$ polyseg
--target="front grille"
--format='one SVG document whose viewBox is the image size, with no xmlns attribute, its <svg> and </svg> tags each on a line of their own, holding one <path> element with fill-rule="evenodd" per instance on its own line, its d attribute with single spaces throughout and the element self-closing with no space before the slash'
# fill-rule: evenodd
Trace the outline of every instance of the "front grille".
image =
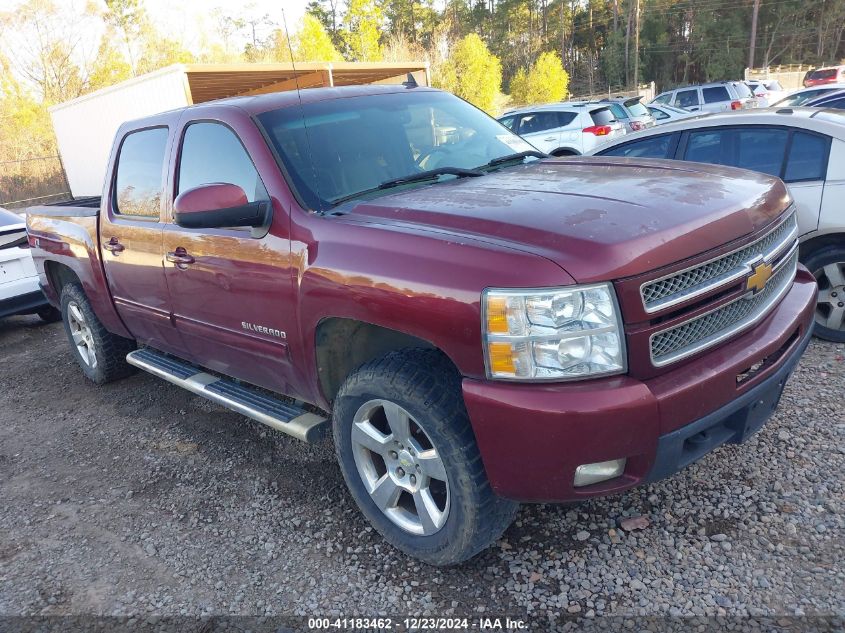
<svg viewBox="0 0 845 633">
<path fill-rule="evenodd" d="M 764 317 L 789 288 L 796 274 L 798 258 L 797 248 L 793 247 L 792 253 L 779 262 L 775 271 L 763 290 L 756 294 L 748 293 L 737 299 L 712 311 L 664 331 L 652 335 L 650 344 L 652 363 L 659 367 L 676 361 L 719 343 L 749 327 Z"/>
<path fill-rule="evenodd" d="M 753 243 L 710 261 L 657 280 L 645 283 L 641 288 L 641 295 L 646 312 L 651 313 L 687 301 L 749 273 L 753 262 L 761 257 L 770 263 L 781 252 L 791 245 L 797 233 L 797 217 L 794 211 L 790 216 L 768 233 Z"/>
</svg>

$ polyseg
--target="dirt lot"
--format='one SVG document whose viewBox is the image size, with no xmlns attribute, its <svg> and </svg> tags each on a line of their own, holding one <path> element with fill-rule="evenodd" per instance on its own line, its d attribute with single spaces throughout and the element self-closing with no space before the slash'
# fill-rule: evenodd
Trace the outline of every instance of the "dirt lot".
<svg viewBox="0 0 845 633">
<path fill-rule="evenodd" d="M 745 445 L 724 447 L 672 479 L 620 496 L 572 506 L 527 506 L 499 543 L 461 568 L 432 569 L 408 559 L 384 544 L 362 520 L 346 492 L 329 444 L 306 446 L 145 374 L 101 388 L 86 381 L 72 359 L 60 324 L 42 326 L 35 317 L 0 320 L 0 614 L 217 614 L 390 615 L 505 614 L 543 621 L 567 614 L 594 615 L 612 614 L 845 615 L 845 421 L 842 404 L 845 387 L 844 346 L 814 341 L 787 389 L 777 416 Z M 624 518 L 641 515 L 648 520 L 645 528 L 626 532 L 619 526 Z"/>
</svg>

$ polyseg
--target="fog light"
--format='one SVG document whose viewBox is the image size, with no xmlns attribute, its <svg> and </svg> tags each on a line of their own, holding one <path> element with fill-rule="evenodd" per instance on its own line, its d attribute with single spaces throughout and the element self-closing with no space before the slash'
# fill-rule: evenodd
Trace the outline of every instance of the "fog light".
<svg viewBox="0 0 845 633">
<path fill-rule="evenodd" d="M 574 487 L 580 487 L 589 485 L 612 479 L 621 475 L 624 471 L 626 463 L 626 458 L 582 465 L 576 468 L 574 479 Z"/>
</svg>

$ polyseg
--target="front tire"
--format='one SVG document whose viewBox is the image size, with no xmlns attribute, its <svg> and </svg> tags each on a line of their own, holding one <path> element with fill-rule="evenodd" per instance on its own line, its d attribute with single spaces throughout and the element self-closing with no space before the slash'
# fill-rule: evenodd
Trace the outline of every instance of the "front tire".
<svg viewBox="0 0 845 633">
<path fill-rule="evenodd" d="M 81 285 L 73 283 L 63 287 L 61 295 L 61 306 L 62 320 L 75 357 L 87 378 L 98 384 L 104 384 L 131 375 L 136 370 L 124 360 L 127 354 L 137 348 L 134 341 L 116 335 L 108 331 L 97 318 Z"/>
<path fill-rule="evenodd" d="M 342 386 L 334 403 L 333 428 L 337 457 L 349 490 L 361 511 L 384 539 L 407 554 L 433 565 L 451 565 L 469 559 L 497 539 L 511 523 L 519 504 L 497 497 L 493 492 L 487 479 L 461 394 L 459 374 L 443 354 L 435 350 L 408 349 L 390 353 L 366 364 L 353 373 Z"/>
<path fill-rule="evenodd" d="M 820 249 L 810 254 L 803 263 L 814 275 L 819 285 L 819 292 L 815 315 L 815 322 L 814 333 L 817 337 L 834 342 L 845 342 L 845 248 L 837 246 L 829 246 Z"/>
</svg>

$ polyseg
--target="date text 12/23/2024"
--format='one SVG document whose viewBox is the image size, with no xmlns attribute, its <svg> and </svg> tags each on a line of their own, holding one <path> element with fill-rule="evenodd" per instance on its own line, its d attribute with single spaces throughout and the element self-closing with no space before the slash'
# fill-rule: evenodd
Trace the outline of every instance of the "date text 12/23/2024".
<svg viewBox="0 0 845 633">
<path fill-rule="evenodd" d="M 341 618 L 318 618 L 308 618 L 308 629 L 313 630 L 389 630 L 404 631 L 433 630 L 437 631 L 454 630 L 467 630 L 490 631 L 525 630 L 529 627 L 523 619 L 504 617 L 461 618 L 423 617 L 409 617 L 397 618 L 383 617 L 369 618 L 363 617 Z"/>
</svg>

